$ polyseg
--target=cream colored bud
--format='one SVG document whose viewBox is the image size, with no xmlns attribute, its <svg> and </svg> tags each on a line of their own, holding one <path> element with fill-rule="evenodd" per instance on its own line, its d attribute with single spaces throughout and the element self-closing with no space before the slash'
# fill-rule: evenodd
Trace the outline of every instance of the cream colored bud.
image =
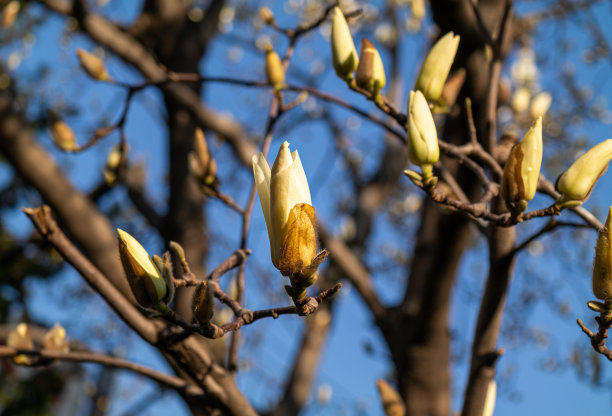
<svg viewBox="0 0 612 416">
<path fill-rule="evenodd" d="M 267 7 L 264 6 L 259 9 L 259 16 L 262 22 L 269 24 L 273 23 L 275 21 L 275 17 L 272 11 Z"/>
<path fill-rule="evenodd" d="M 120 145 L 113 146 L 111 150 L 108 155 L 106 163 L 103 172 L 107 185 L 113 187 L 117 182 L 120 164 L 122 159 L 122 145 L 118 144 Z M 127 152 L 127 146 L 126 149 Z"/>
<path fill-rule="evenodd" d="M 411 91 L 409 97 L 407 129 L 408 131 L 408 145 L 409 157 L 412 163 L 421 166 L 435 164 L 439 159 L 439 151 L 438 138 L 435 124 L 427 101 L 421 91 Z"/>
<path fill-rule="evenodd" d="M 9 333 L 6 342 L 7 346 L 12 348 L 26 350 L 33 350 L 34 346 L 28 326 L 24 323 L 20 323 L 14 330 Z M 17 364 L 29 364 L 31 361 L 31 357 L 24 355 L 18 355 L 13 358 L 13 361 Z"/>
<path fill-rule="evenodd" d="M 405 416 L 405 406 L 401 397 L 397 391 L 386 382 L 382 379 L 378 379 L 377 384 L 379 395 L 381 399 L 385 416 Z"/>
<path fill-rule="evenodd" d="M 342 79 L 349 80 L 353 79 L 353 72 L 358 68 L 359 60 L 350 30 L 343 13 L 340 8 L 336 6 L 332 10 L 331 48 L 332 52 L 332 63 L 337 75 Z"/>
<path fill-rule="evenodd" d="M 265 67 L 268 83 L 272 85 L 276 90 L 280 90 L 280 89 L 284 83 L 285 75 L 283 65 L 279 56 L 273 49 L 270 45 L 266 45 L 266 63 Z"/>
<path fill-rule="evenodd" d="M 147 252 L 137 240 L 128 233 L 120 229 L 117 229 L 119 244 L 119 252 L 122 264 L 134 296 L 141 306 L 151 308 L 157 307 L 162 300 L 166 297 L 167 289 L 164 279 L 160 272 L 152 261 Z"/>
<path fill-rule="evenodd" d="M 105 65 L 104 61 L 95 55 L 82 49 L 77 49 L 76 52 L 81 66 L 86 73 L 93 79 L 98 81 L 102 81 L 109 80 L 110 78 Z"/>
<path fill-rule="evenodd" d="M 422 66 L 416 81 L 414 89 L 421 91 L 428 100 L 433 101 L 438 101 L 442 93 L 443 88 L 449 73 L 456 54 L 460 39 L 459 35 L 455 36 L 451 31 L 437 41 L 431 49 Z"/>
<path fill-rule="evenodd" d="M 604 228 L 599 229 L 595 252 L 592 281 L 593 294 L 598 298 L 607 301 L 612 300 L 612 247 L 610 230 L 612 230 L 612 207 L 611 205 Z"/>
<path fill-rule="evenodd" d="M 78 147 L 75 133 L 70 127 L 70 126 L 61 119 L 57 118 L 56 120 L 52 121 L 49 127 L 50 132 L 52 139 L 54 143 L 60 150 L 65 151 L 75 151 Z"/>
<path fill-rule="evenodd" d="M 2 12 L 2 28 L 7 29 L 12 27 L 18 16 L 20 9 L 20 1 L 15 0 L 8 3 L 4 8 Z"/>
<path fill-rule="evenodd" d="M 579 205 L 588 198 L 596 182 L 605 172 L 612 157 L 612 139 L 608 139 L 590 149 L 571 164 L 572 165 L 559 176 L 556 182 L 556 189 L 562 194 L 557 203 L 568 205 Z"/>
<path fill-rule="evenodd" d="M 514 93 L 512 97 L 511 105 L 514 112 L 519 113 L 523 113 L 528 109 L 531 98 L 531 93 L 529 89 L 525 88 L 518 88 Z"/>
<path fill-rule="evenodd" d="M 315 211 L 311 204 L 310 193 L 307 180 L 297 151 L 291 152 L 287 141 L 281 145 L 276 159 L 271 170 L 262 153 L 253 156 L 253 167 L 255 180 L 267 227 L 271 250 L 271 258 L 274 265 L 283 275 L 292 277 L 292 284 L 312 284 L 316 278 L 316 269 L 326 256 L 317 255 L 317 245 L 315 223 Z"/>
<path fill-rule="evenodd" d="M 60 324 L 55 324 L 52 329 L 46 332 L 43 337 L 42 347 L 43 349 L 61 352 L 69 352 L 69 347 L 68 343 L 66 339 L 66 331 Z"/>
<path fill-rule="evenodd" d="M 359 60 L 359 64 L 356 71 L 355 78 L 357 85 L 371 92 L 374 97 L 376 97 L 381 89 L 385 87 L 386 81 L 382 60 L 377 50 L 371 42 L 365 38 L 362 40 Z"/>
<path fill-rule="evenodd" d="M 207 281 L 203 281 L 197 285 L 192 298 L 192 309 L 195 319 L 201 324 L 208 324 L 214 315 L 213 306 L 214 308 L 214 295 L 212 286 L 208 285 Z"/>
<path fill-rule="evenodd" d="M 533 118 L 542 117 L 546 114 L 551 105 L 552 101 L 552 96 L 548 92 L 544 91 L 535 95 L 532 100 L 531 103 L 530 111 Z"/>
</svg>

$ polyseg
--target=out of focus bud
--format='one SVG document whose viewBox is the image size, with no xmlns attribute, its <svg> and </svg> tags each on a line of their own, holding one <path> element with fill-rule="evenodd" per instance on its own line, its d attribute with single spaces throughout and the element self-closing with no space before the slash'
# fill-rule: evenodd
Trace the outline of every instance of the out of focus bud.
<svg viewBox="0 0 612 416">
<path fill-rule="evenodd" d="M 275 17 L 272 11 L 267 7 L 264 6 L 259 9 L 259 16 L 262 22 L 266 24 L 271 24 L 275 22 Z"/>
<path fill-rule="evenodd" d="M 60 352 L 68 352 L 69 348 L 68 343 L 66 339 L 66 332 L 64 328 L 59 324 L 55 324 L 53 328 L 46 332 L 43 337 L 42 348 L 48 350 Z"/>
<path fill-rule="evenodd" d="M 212 287 L 207 284 L 207 281 L 204 280 L 197 285 L 193 295 L 192 304 L 192 312 L 197 321 L 201 324 L 208 324 L 213 317 L 214 297 Z"/>
<path fill-rule="evenodd" d="M 436 163 L 439 159 L 439 149 L 437 132 L 433 118 L 427 101 L 421 91 L 411 91 L 409 98 L 407 129 L 408 133 L 408 145 L 409 157 L 412 163 L 421 167 L 425 178 L 431 177 L 432 171 L 432 164 Z"/>
<path fill-rule="evenodd" d="M 195 132 L 194 143 L 194 151 L 189 154 L 189 167 L 191 174 L 195 177 L 202 189 L 202 191 L 208 194 L 208 191 L 214 191 L 218 186 L 219 182 L 216 176 L 217 170 L 217 166 L 215 161 L 210 154 L 207 145 L 203 131 L 198 127 Z"/>
<path fill-rule="evenodd" d="M 590 149 L 576 160 L 571 166 L 558 177 L 555 185 L 557 190 L 561 193 L 561 197 L 557 200 L 556 204 L 561 207 L 568 207 L 580 205 L 588 198 L 596 182 L 605 172 L 612 157 L 612 139 L 608 139 Z"/>
<path fill-rule="evenodd" d="M 2 28 L 5 29 L 12 27 L 18 16 L 20 9 L 20 1 L 15 0 L 8 3 L 4 8 L 2 12 Z"/>
<path fill-rule="evenodd" d="M 382 403 L 385 416 L 405 416 L 405 407 L 402 399 L 398 392 L 386 382 L 381 379 L 377 379 L 377 385 L 379 394 Z"/>
<path fill-rule="evenodd" d="M 34 349 L 34 346 L 28 326 L 24 323 L 20 323 L 14 330 L 10 332 L 7 338 L 7 346 L 12 348 L 26 350 L 30 350 Z M 29 364 L 31 361 L 31 357 L 24 355 L 18 355 L 13 358 L 13 362 L 17 364 Z"/>
<path fill-rule="evenodd" d="M 527 110 L 529 106 L 529 104 L 531 97 L 531 93 L 529 89 L 523 87 L 516 90 L 512 97 L 512 103 L 511 101 L 512 109 L 517 113 L 521 113 Z"/>
<path fill-rule="evenodd" d="M 274 86 L 275 90 L 278 91 L 280 90 L 284 82 L 285 76 L 283 65 L 279 56 L 274 50 L 271 45 L 267 44 L 266 47 L 266 63 L 265 67 L 268 83 Z"/>
<path fill-rule="evenodd" d="M 512 214 L 517 216 L 526 209 L 528 201 L 532 200 L 536 193 L 543 152 L 542 135 L 542 122 L 540 116 L 525 135 L 522 141 L 513 147 L 506 163 L 502 180 L 501 195 Z"/>
<path fill-rule="evenodd" d="M 612 207 L 611 205 L 604 227 L 599 230 L 595 251 L 594 265 L 592 279 L 593 292 L 596 297 L 603 300 L 608 301 L 612 301 L 612 246 L 611 241 L 612 219 Z"/>
<path fill-rule="evenodd" d="M 47 115 L 49 126 L 49 130 L 54 143 L 61 151 L 73 151 L 78 148 L 75 134 L 68 124 L 63 121 L 57 114 L 50 110 L 48 110 Z"/>
<path fill-rule="evenodd" d="M 491 380 L 488 387 L 483 411 L 482 416 L 493 416 L 496 400 L 497 386 L 495 381 Z"/>
<path fill-rule="evenodd" d="M 106 183 L 109 187 L 113 186 L 117 183 L 119 175 L 121 160 L 122 162 L 122 145 L 120 144 L 113 147 L 109 153 L 103 172 Z M 127 144 L 126 146 L 126 153 L 127 151 Z"/>
<path fill-rule="evenodd" d="M 82 49 L 77 49 L 76 52 L 81 66 L 86 73 L 93 79 L 97 81 L 105 81 L 111 79 L 107 71 L 104 61 L 95 55 Z"/>
<path fill-rule="evenodd" d="M 122 264 L 130 286 L 135 297 L 141 306 L 156 309 L 166 296 L 167 292 L 166 284 L 163 277 L 158 269 L 152 261 L 147 252 L 137 240 L 128 233 L 120 229 L 117 229 L 119 244 L 119 252 Z"/>
<path fill-rule="evenodd" d="M 533 118 L 542 117 L 546 114 L 552 102 L 552 98 L 550 94 L 546 91 L 542 91 L 534 96 L 531 102 L 530 112 Z"/>
<path fill-rule="evenodd" d="M 358 67 L 355 76 L 357 85 L 371 92 L 375 100 L 380 91 L 386 85 L 386 79 L 384 71 L 383 63 L 378 51 L 370 41 L 364 38 L 362 41 Z"/>
<path fill-rule="evenodd" d="M 350 81 L 353 77 L 353 72 L 358 68 L 359 60 L 348 24 L 340 8 L 336 6 L 332 10 L 331 49 L 332 47 L 332 63 L 337 75 L 341 78 Z"/>
<path fill-rule="evenodd" d="M 437 41 L 432 48 L 426 58 L 422 66 L 416 81 L 414 89 L 421 91 L 428 101 L 438 101 L 442 93 L 443 88 L 449 73 L 456 54 L 460 39 L 459 35 L 455 36 L 451 31 Z"/>
</svg>

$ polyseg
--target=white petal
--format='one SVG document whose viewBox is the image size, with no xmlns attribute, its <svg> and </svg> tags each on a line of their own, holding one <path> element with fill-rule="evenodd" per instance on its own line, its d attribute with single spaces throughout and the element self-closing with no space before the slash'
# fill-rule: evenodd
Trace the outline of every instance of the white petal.
<svg viewBox="0 0 612 416">
<path fill-rule="evenodd" d="M 255 181 L 267 228 L 270 243 L 271 255 L 273 262 L 278 258 L 279 252 L 278 244 L 275 239 L 271 220 L 270 197 L 270 181 L 271 173 L 270 168 L 262 152 L 252 157 Z"/>
</svg>

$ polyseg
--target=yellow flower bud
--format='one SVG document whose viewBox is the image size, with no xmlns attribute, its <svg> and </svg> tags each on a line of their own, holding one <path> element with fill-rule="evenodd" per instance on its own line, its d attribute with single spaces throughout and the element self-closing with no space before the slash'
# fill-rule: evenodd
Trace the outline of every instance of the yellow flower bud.
<svg viewBox="0 0 612 416">
<path fill-rule="evenodd" d="M 43 349 L 61 352 L 68 352 L 69 348 L 68 343 L 66 339 L 66 331 L 60 324 L 55 324 L 53 328 L 48 331 L 44 334 L 43 339 L 42 347 Z"/>
<path fill-rule="evenodd" d="M 259 16 L 262 22 L 267 24 L 271 24 L 275 21 L 275 17 L 273 13 L 269 8 L 264 6 L 259 9 Z"/>
<path fill-rule="evenodd" d="M 317 244 L 315 224 L 315 211 L 311 204 L 310 192 L 304 171 L 297 151 L 291 153 L 288 142 L 284 142 L 281 146 L 276 159 L 271 170 L 262 153 L 253 156 L 253 167 L 255 180 L 267 227 L 270 242 L 272 263 L 285 276 L 289 276 L 293 285 L 297 285 L 303 288 L 312 284 L 316 278 L 316 270 L 325 257 L 317 254 Z"/>
<path fill-rule="evenodd" d="M 599 230 L 595 251 L 594 265 L 593 269 L 592 282 L 593 292 L 596 297 L 603 300 L 612 300 L 612 248 L 610 232 L 612 229 L 612 207 L 611 205 L 604 228 Z"/>
<path fill-rule="evenodd" d="M 438 101 L 442 93 L 443 88 L 449 73 L 456 54 L 460 39 L 458 35 L 456 36 L 450 31 L 436 42 L 425 59 L 416 81 L 414 89 L 421 91 L 428 100 L 433 101 Z"/>
<path fill-rule="evenodd" d="M 411 91 L 409 98 L 407 129 L 408 131 L 408 145 L 409 157 L 412 163 L 421 166 L 435 164 L 439 159 L 439 150 L 437 133 L 435 124 L 427 101 L 421 91 Z"/>
<path fill-rule="evenodd" d="M 107 185 L 111 187 L 115 185 L 117 182 L 119 170 L 122 154 L 122 147 L 119 143 L 119 145 L 113 146 L 111 150 L 108 155 L 106 163 L 103 172 Z"/>
<path fill-rule="evenodd" d="M 147 252 L 137 240 L 128 233 L 120 229 L 117 229 L 119 244 L 119 252 L 122 264 L 130 286 L 135 297 L 141 306 L 151 308 L 155 308 L 166 296 L 167 292 L 167 288 L 162 275 L 150 258 Z"/>
<path fill-rule="evenodd" d="M 571 164 L 571 166 L 558 177 L 555 185 L 557 190 L 562 194 L 557 203 L 567 205 L 579 205 L 588 198 L 596 182 L 605 172 L 612 157 L 612 139 L 608 139 L 590 149 Z"/>
<path fill-rule="evenodd" d="M 531 93 L 529 89 L 525 88 L 518 88 L 514 93 L 512 97 L 511 105 L 513 110 L 517 113 L 521 113 L 527 110 L 531 97 Z"/>
<path fill-rule="evenodd" d="M 275 90 L 279 91 L 284 82 L 285 75 L 283 65 L 279 56 L 273 49 L 270 45 L 266 45 L 266 63 L 265 67 L 268 83 L 274 86 Z"/>
<path fill-rule="evenodd" d="M 104 61 L 95 55 L 82 49 L 77 49 L 76 52 L 81 66 L 86 73 L 93 79 L 98 81 L 102 81 L 109 80 L 110 78 L 105 65 Z"/>
<path fill-rule="evenodd" d="M 371 92 L 374 97 L 376 97 L 381 89 L 385 87 L 386 81 L 382 60 L 377 50 L 371 42 L 365 38 L 362 40 L 359 61 L 355 77 L 357 85 Z"/>
<path fill-rule="evenodd" d="M 61 151 L 73 151 L 78 148 L 77 143 L 76 136 L 74 132 L 67 123 L 64 122 L 57 114 L 50 110 L 49 109 L 47 116 L 49 123 L 49 130 L 54 143 Z"/>
<path fill-rule="evenodd" d="M 513 147 L 505 166 L 502 181 L 501 194 L 509 210 L 515 214 L 519 214 L 526 209 L 527 202 L 533 199 L 536 193 L 543 152 L 542 135 L 542 125 L 540 116 L 525 135 L 522 141 Z"/>
<path fill-rule="evenodd" d="M 217 169 L 216 161 L 212 157 L 207 146 L 204 134 L 200 128 L 197 128 L 195 132 L 194 145 L 194 151 L 190 153 L 188 159 L 190 172 L 197 180 L 202 187 L 204 192 L 211 190 L 208 188 L 216 188 L 219 184 L 218 178 L 216 177 Z"/>
<path fill-rule="evenodd" d="M 336 6 L 332 10 L 331 49 L 332 47 L 332 63 L 337 75 L 341 78 L 350 81 L 353 77 L 353 72 L 358 68 L 359 60 L 350 30 L 343 13 L 340 8 Z"/>
<path fill-rule="evenodd" d="M 552 97 L 548 92 L 544 91 L 535 95 L 532 100 L 530 110 L 531 114 L 533 118 L 542 117 L 546 114 L 552 102 Z"/>
<path fill-rule="evenodd" d="M 5 6 L 2 12 L 2 28 L 5 29 L 12 27 L 18 16 L 20 9 L 20 2 L 16 0 L 13 0 Z"/>
<path fill-rule="evenodd" d="M 30 350 L 34 349 L 34 346 L 28 326 L 24 323 L 20 323 L 14 330 L 10 332 L 7 338 L 7 346 L 12 348 L 26 350 Z M 31 358 L 25 355 L 18 355 L 13 358 L 13 361 L 17 364 L 28 364 L 31 362 Z"/>
<path fill-rule="evenodd" d="M 207 281 L 203 281 L 197 285 L 192 298 L 192 309 L 195 319 L 201 324 L 208 324 L 212 318 L 214 313 L 213 309 L 214 305 L 214 294 L 211 286 L 207 285 Z"/>
<path fill-rule="evenodd" d="M 382 403 L 385 416 L 405 416 L 405 406 L 401 397 L 397 391 L 386 382 L 381 379 L 377 379 L 377 385 L 379 394 Z"/>
</svg>

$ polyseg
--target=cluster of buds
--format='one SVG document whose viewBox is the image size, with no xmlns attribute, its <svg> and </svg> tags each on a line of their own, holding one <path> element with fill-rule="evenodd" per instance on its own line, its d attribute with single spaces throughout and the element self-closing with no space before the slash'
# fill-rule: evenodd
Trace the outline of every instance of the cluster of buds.
<svg viewBox="0 0 612 416">
<path fill-rule="evenodd" d="M 265 50 L 266 52 L 265 69 L 268 83 L 272 85 L 277 93 L 282 87 L 284 83 L 285 77 L 285 71 L 281 60 L 278 54 L 274 50 L 270 44 L 267 44 Z"/>
<path fill-rule="evenodd" d="M 209 151 L 203 131 L 199 128 L 195 129 L 194 144 L 194 150 L 188 155 L 189 167 L 190 172 L 196 180 L 200 188 L 204 194 L 213 196 L 217 194 L 219 181 L 216 175 L 217 171 L 217 166 L 215 161 Z"/>
<path fill-rule="evenodd" d="M 167 252 L 162 258 L 155 256 L 151 259 L 148 253 L 138 241 L 128 233 L 120 229 L 117 229 L 120 257 L 128 282 L 136 300 L 142 307 L 155 310 L 165 311 L 174 294 L 174 284 L 172 278 L 172 266 Z"/>
<path fill-rule="evenodd" d="M 436 163 L 439 159 L 439 149 L 438 138 L 435 123 L 430 109 L 426 99 L 421 91 L 411 91 L 409 96 L 408 115 L 406 129 L 408 133 L 408 148 L 409 158 L 412 163 L 421 167 L 422 173 L 421 177 L 416 172 L 406 171 L 406 174 L 412 179 L 422 183 L 423 185 L 430 184 L 433 178 L 433 170 L 432 165 Z"/>
<path fill-rule="evenodd" d="M 460 37 L 453 34 L 453 32 L 449 32 L 437 41 L 431 49 L 424 61 L 416 81 L 414 89 L 422 92 L 425 97 L 428 101 L 437 102 L 440 100 L 446 80 L 448 76 L 458 48 Z"/>
<path fill-rule="evenodd" d="M 60 325 L 55 323 L 54 327 L 47 331 L 43 336 L 43 340 L 41 346 L 43 350 L 62 352 L 69 352 L 69 346 L 66 337 L 66 330 Z M 15 329 L 8 334 L 7 341 L 7 346 L 13 348 L 23 350 L 34 350 L 35 346 L 29 328 L 26 323 L 19 323 Z M 24 365 L 32 364 L 32 357 L 20 353 L 13 358 L 13 363 Z"/>
<path fill-rule="evenodd" d="M 540 116 L 525 135 L 522 141 L 514 146 L 511 151 L 505 166 L 501 186 L 501 195 L 513 216 L 518 217 L 527 207 L 527 202 L 533 199 L 537 190 L 537 186 L 543 153 L 542 130 L 542 120 Z"/>
<path fill-rule="evenodd" d="M 325 260 L 328 253 L 324 250 L 317 254 L 317 244 L 315 210 L 312 205 L 307 179 L 297 151 L 291 152 L 287 141 L 281 145 L 276 159 L 271 170 L 262 152 L 253 157 L 253 167 L 255 180 L 269 236 L 272 263 L 283 275 L 290 278 L 291 286 L 286 286 L 288 294 L 296 301 L 302 300 L 306 294 L 306 289 L 316 282 L 318 266 Z"/>
<path fill-rule="evenodd" d="M 93 80 L 100 81 L 107 81 L 111 79 L 107 71 L 104 61 L 97 56 L 89 52 L 82 49 L 77 49 L 76 53 L 81 67 Z"/>
<path fill-rule="evenodd" d="M 78 148 L 76 136 L 74 132 L 68 124 L 64 122 L 58 114 L 51 110 L 47 110 L 47 115 L 49 130 L 52 139 L 57 148 L 67 152 L 74 151 Z"/>
</svg>

